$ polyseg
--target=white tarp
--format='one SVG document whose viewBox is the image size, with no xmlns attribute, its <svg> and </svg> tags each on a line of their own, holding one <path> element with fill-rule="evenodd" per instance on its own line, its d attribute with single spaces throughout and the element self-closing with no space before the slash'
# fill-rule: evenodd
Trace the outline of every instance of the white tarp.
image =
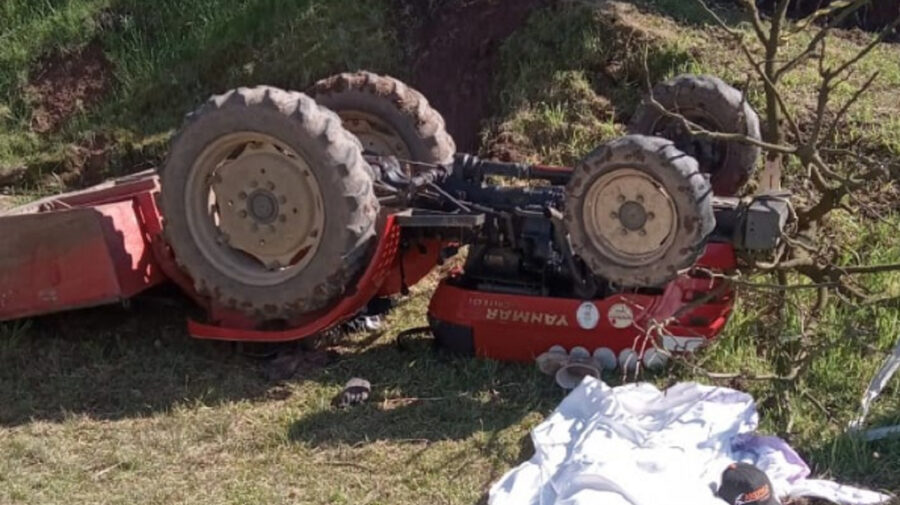
<svg viewBox="0 0 900 505">
<path fill-rule="evenodd" d="M 491 488 L 489 505 L 723 505 L 714 493 L 723 469 L 736 460 L 752 462 L 768 474 L 779 496 L 816 496 L 849 505 L 885 504 L 890 499 L 886 495 L 806 478 L 810 469 L 780 438 L 754 436 L 758 421 L 753 397 L 735 390 L 688 383 L 677 384 L 663 393 L 649 383 L 632 384 L 611 388 L 599 380 L 587 377 L 532 434 L 535 450 L 533 458 L 505 475 Z"/>
</svg>

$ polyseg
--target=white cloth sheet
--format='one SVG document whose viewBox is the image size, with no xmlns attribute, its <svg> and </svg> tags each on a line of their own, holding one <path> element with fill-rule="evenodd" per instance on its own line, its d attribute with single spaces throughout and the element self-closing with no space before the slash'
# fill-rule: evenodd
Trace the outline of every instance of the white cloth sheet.
<svg viewBox="0 0 900 505">
<path fill-rule="evenodd" d="M 489 505 L 724 505 L 714 494 L 723 469 L 736 460 L 753 463 L 767 473 L 780 497 L 815 496 L 846 505 L 865 505 L 887 503 L 890 497 L 825 481 L 807 479 L 810 470 L 800 457 L 781 439 L 754 435 L 759 420 L 751 395 L 734 390 L 691 383 L 677 384 L 664 392 L 647 383 L 631 384 L 611 388 L 598 379 L 587 378 L 565 398 L 553 414 L 531 433 L 536 453 L 532 459 L 509 472 L 491 487 Z"/>
</svg>

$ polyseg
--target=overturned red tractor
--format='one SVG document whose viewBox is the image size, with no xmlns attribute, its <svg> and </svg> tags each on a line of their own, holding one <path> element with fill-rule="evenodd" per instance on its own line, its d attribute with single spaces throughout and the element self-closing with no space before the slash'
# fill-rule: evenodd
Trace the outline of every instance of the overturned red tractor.
<svg viewBox="0 0 900 505">
<path fill-rule="evenodd" d="M 189 321 L 189 333 L 197 338 L 269 342 L 293 340 L 318 334 L 359 315 L 376 300 L 400 294 L 467 245 L 465 263 L 440 282 L 427 314 L 438 344 L 457 352 L 501 359 L 529 360 L 555 345 L 613 351 L 648 348 L 647 339 L 669 352 L 690 351 L 720 333 L 733 307 L 733 294 L 716 274 L 737 268 L 739 252 L 763 253 L 776 247 L 787 217 L 787 202 L 780 196 L 735 197 L 756 166 L 759 153 L 752 145 L 696 140 L 682 118 L 709 130 L 759 136 L 758 118 L 737 90 L 712 77 L 683 76 L 660 85 L 634 115 L 632 134 L 601 145 L 574 168 L 496 162 L 458 153 L 441 117 L 421 94 L 390 77 L 363 72 L 333 76 L 314 85 L 309 95 L 267 87 L 241 88 L 213 97 L 187 117 L 162 168 L 29 204 L 0 216 L 0 321 L 120 301 L 161 283 L 174 282 L 207 312 L 204 321 Z M 492 185 L 496 177 L 535 181 L 531 184 Z"/>
</svg>

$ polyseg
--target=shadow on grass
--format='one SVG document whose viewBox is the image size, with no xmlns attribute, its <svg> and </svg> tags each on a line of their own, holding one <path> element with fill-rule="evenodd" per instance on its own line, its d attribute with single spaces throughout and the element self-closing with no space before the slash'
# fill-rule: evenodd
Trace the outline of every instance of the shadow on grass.
<svg viewBox="0 0 900 505">
<path fill-rule="evenodd" d="M 195 341 L 185 334 L 186 302 L 169 296 L 162 298 L 138 298 L 133 309 L 106 307 L 73 312 L 0 325 L 0 425 L 15 426 L 35 420 L 60 421 L 74 415 L 110 420 L 150 415 L 183 404 L 201 403 L 207 405 L 239 399 L 264 398 L 270 386 L 262 377 L 258 364 L 237 352 L 233 344 Z"/>
<path fill-rule="evenodd" d="M 522 422 L 523 418 L 534 412 L 546 413 L 562 398 L 562 392 L 531 366 L 465 358 L 454 358 L 432 351 L 431 346 L 423 342 L 405 351 L 392 343 L 374 347 L 339 362 L 322 373 L 340 379 L 334 381 L 337 387 L 352 376 L 364 377 L 373 384 L 372 396 L 368 404 L 348 409 L 329 408 L 311 413 L 293 422 L 288 433 L 291 440 L 321 447 L 345 444 L 351 445 L 379 440 L 422 442 L 464 439 L 477 432 L 493 433 Z M 530 441 L 525 433 L 517 458 L 523 459 L 530 450 Z M 322 382 L 323 377 L 311 379 Z"/>
<path fill-rule="evenodd" d="M 3 323 L 0 332 L 0 425 L 14 426 L 36 421 L 58 422 L 74 416 L 113 420 L 153 415 L 183 405 L 213 405 L 240 400 L 268 401 L 277 385 L 265 379 L 264 362 L 247 356 L 246 349 L 230 343 L 193 340 L 185 334 L 188 302 L 165 292 L 135 299 L 133 308 L 103 307 L 37 318 L 24 323 Z M 403 350 L 393 343 L 374 345 L 364 337 L 337 349 L 341 358 L 324 366 L 306 364 L 294 380 L 315 383 L 325 395 L 336 394 L 350 377 L 364 377 L 374 385 L 371 403 L 354 409 L 314 411 L 290 427 L 290 439 L 318 444 L 353 443 L 376 439 L 435 440 L 464 438 L 479 430 L 493 431 L 515 424 L 531 412 L 550 410 L 562 396 L 549 380 L 528 366 L 449 357 L 434 352 L 424 341 Z"/>
</svg>

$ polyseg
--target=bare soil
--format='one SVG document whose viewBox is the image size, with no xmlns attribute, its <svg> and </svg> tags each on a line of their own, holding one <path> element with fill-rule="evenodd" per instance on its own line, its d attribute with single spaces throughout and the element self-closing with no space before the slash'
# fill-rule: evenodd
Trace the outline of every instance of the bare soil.
<svg viewBox="0 0 900 505">
<path fill-rule="evenodd" d="M 447 0 L 436 6 L 429 6 L 430 1 L 400 0 L 400 8 L 412 21 L 404 37 L 410 50 L 410 84 L 423 93 L 446 120 L 448 130 L 455 140 L 459 151 L 476 152 L 480 145 L 479 134 L 483 120 L 491 115 L 492 86 L 494 79 L 493 69 L 499 47 L 506 38 L 522 25 L 533 10 L 549 4 L 550 0 Z"/>
<path fill-rule="evenodd" d="M 56 52 L 44 56 L 34 67 L 30 81 L 25 90 L 28 97 L 34 103 L 31 124 L 32 130 L 39 133 L 45 133 L 57 130 L 75 113 L 99 101 L 109 88 L 112 66 L 106 57 L 99 42 L 92 42 L 79 51 L 70 53 Z"/>
<path fill-rule="evenodd" d="M 109 165 L 113 143 L 106 135 L 97 134 L 78 143 L 69 145 L 66 151 L 64 162 L 65 173 L 59 174 L 62 182 L 71 187 L 83 187 L 101 183 L 106 176 Z"/>
</svg>

